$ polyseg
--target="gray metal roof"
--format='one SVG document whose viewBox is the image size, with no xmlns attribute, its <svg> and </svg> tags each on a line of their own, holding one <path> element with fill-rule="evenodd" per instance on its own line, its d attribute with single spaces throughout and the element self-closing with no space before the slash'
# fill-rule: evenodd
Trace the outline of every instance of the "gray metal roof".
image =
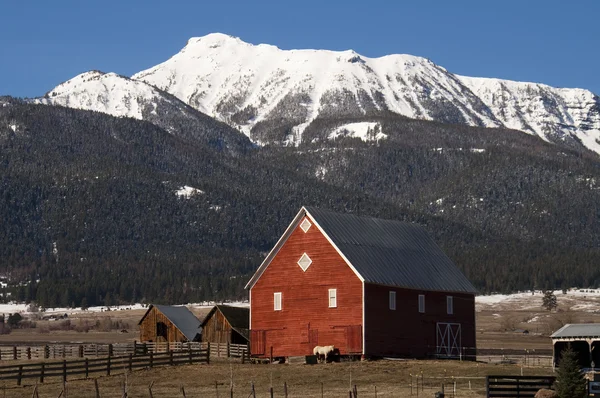
<svg viewBox="0 0 600 398">
<path fill-rule="evenodd" d="M 318 225 L 366 282 L 422 290 L 475 293 L 476 289 L 457 267 L 443 252 L 423 228 L 415 224 L 332 212 L 312 207 L 305 207 L 308 214 Z"/>
<path fill-rule="evenodd" d="M 564 326 L 552 334 L 551 338 L 561 339 L 562 338 L 569 338 L 600 337 L 600 323 L 592 323 L 588 324 L 568 324 Z"/>
<path fill-rule="evenodd" d="M 153 306 L 157 308 L 161 312 L 184 334 L 189 341 L 194 341 L 197 335 L 201 333 L 200 322 L 192 312 L 186 306 L 170 306 L 154 304 Z"/>
</svg>

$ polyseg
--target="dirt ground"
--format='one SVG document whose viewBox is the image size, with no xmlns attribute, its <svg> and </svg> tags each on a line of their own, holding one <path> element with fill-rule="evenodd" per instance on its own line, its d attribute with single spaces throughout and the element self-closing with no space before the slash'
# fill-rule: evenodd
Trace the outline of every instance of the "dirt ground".
<svg viewBox="0 0 600 398">
<path fill-rule="evenodd" d="M 275 397 L 284 397 L 284 382 L 287 387 L 288 397 L 347 397 L 350 389 L 356 385 L 358 397 L 404 397 L 417 396 L 417 382 L 419 386 L 418 396 L 431 397 L 444 386 L 446 397 L 452 397 L 456 385 L 455 397 L 485 397 L 485 376 L 489 374 L 499 375 L 514 374 L 535 375 L 548 374 L 552 369 L 519 367 L 515 365 L 492 365 L 466 361 L 394 361 L 388 360 L 333 363 L 312 365 L 296 364 L 280 364 L 264 365 L 242 364 L 238 361 L 213 360 L 210 365 L 190 365 L 143 370 L 131 373 L 97 378 L 100 397 L 121 397 L 125 387 L 128 397 L 150 397 L 148 386 L 152 383 L 153 397 L 183 397 L 182 386 L 187 397 L 229 397 L 230 385 L 233 380 L 233 397 L 249 398 L 254 384 L 256 397 L 269 397 L 272 385 Z M 69 380 L 66 385 L 68 397 L 95 397 L 94 380 Z M 6 382 L 0 395 L 8 397 L 31 397 L 35 384 L 18 387 L 12 382 Z M 63 389 L 61 380 L 51 381 L 37 386 L 40 397 L 57 397 Z"/>
</svg>

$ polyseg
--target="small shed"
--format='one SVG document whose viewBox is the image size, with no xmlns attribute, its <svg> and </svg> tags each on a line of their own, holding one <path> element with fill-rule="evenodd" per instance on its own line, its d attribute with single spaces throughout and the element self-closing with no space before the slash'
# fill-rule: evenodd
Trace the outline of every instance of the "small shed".
<svg viewBox="0 0 600 398">
<path fill-rule="evenodd" d="M 239 344 L 247 344 L 249 340 L 249 308 L 245 307 L 239 307 L 223 305 L 215 305 L 207 315 L 201 324 L 203 332 L 202 337 L 202 342 Z"/>
<path fill-rule="evenodd" d="M 573 351 L 577 353 L 579 364 L 581 368 L 589 368 L 600 367 L 600 323 L 591 323 L 589 324 L 567 324 L 552 334 L 551 337 L 553 345 L 553 365 L 558 366 L 560 361 L 561 353 L 570 345 Z"/>
<path fill-rule="evenodd" d="M 185 342 L 200 341 L 201 335 L 200 321 L 196 317 L 189 309 L 184 306 L 169 306 L 152 304 L 148 309 L 144 315 L 138 323 L 140 331 L 140 341 L 145 342 Z"/>
</svg>

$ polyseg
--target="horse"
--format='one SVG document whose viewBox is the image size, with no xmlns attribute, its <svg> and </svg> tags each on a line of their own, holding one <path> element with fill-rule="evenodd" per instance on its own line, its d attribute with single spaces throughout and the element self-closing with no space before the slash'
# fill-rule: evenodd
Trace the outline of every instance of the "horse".
<svg viewBox="0 0 600 398">
<path fill-rule="evenodd" d="M 318 360 L 321 361 L 321 357 L 322 357 L 324 362 L 326 362 L 328 357 L 335 351 L 335 347 L 334 345 L 330 345 L 328 346 L 315 346 L 313 350 L 313 354 L 316 355 Z"/>
</svg>

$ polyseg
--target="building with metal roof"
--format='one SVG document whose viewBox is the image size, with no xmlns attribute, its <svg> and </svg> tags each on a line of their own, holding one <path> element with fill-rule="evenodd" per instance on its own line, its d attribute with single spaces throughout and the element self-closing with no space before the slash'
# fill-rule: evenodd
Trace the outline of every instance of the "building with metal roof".
<svg viewBox="0 0 600 398">
<path fill-rule="evenodd" d="M 475 288 L 453 262 L 448 258 L 425 230 L 417 224 L 337 213 L 313 207 L 302 207 L 246 286 L 250 291 L 250 323 L 252 353 L 258 356 L 271 354 L 271 346 L 276 356 L 300 355 L 311 351 L 315 345 L 335 345 L 345 354 L 413 356 L 461 356 L 467 346 L 471 351 L 475 346 L 474 296 Z M 291 325 L 295 322 L 305 326 L 299 328 Z"/>
<path fill-rule="evenodd" d="M 582 368 L 593 368 L 600 367 L 600 323 L 588 323 L 584 324 L 567 324 L 562 327 L 551 335 L 553 346 L 553 365 L 557 367 L 560 362 L 561 352 L 569 346 L 578 353 L 578 359 L 579 363 Z"/>
<path fill-rule="evenodd" d="M 200 320 L 185 306 L 171 306 L 152 304 L 138 323 L 140 330 L 140 341 L 145 342 L 186 342 L 199 341 L 201 336 Z"/>
<path fill-rule="evenodd" d="M 203 333 L 202 338 L 202 342 L 239 344 L 248 344 L 249 338 L 249 308 L 236 306 L 222 305 L 215 305 L 202 321 L 201 325 Z"/>
</svg>

